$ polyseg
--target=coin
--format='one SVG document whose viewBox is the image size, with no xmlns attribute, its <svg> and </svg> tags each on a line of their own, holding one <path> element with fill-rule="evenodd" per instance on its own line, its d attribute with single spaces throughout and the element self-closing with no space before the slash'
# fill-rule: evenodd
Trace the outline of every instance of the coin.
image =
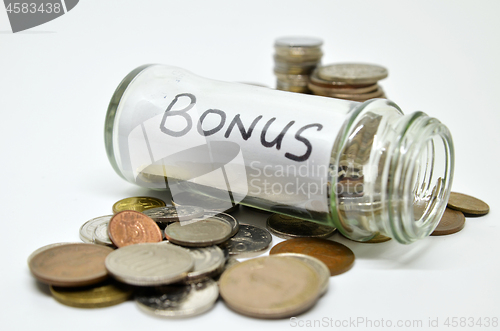
<svg viewBox="0 0 500 331">
<path fill-rule="evenodd" d="M 256 226 L 245 224 L 240 224 L 240 229 L 237 234 L 228 240 L 226 247 L 228 250 L 230 255 L 242 255 L 251 253 L 262 252 L 266 250 L 272 241 L 272 237 L 270 233 L 266 230 Z"/>
<path fill-rule="evenodd" d="M 120 247 L 141 243 L 161 242 L 163 238 L 161 231 L 156 223 L 149 217 L 140 212 L 129 210 L 125 210 L 114 215 L 110 221 L 108 227 L 108 233 L 111 240 L 115 246 Z"/>
<path fill-rule="evenodd" d="M 319 86 L 315 84 L 310 82 L 308 86 L 314 93 L 318 95 L 329 96 L 333 96 L 333 94 L 345 94 L 350 95 L 354 94 L 357 95 L 369 93 L 376 91 L 380 88 L 378 84 L 374 84 L 367 86 L 357 88 L 349 86 L 350 87 L 342 87 L 338 86 L 338 87 L 333 86 L 327 87 Z"/>
<path fill-rule="evenodd" d="M 110 247 L 85 243 L 75 243 L 55 246 L 42 251 L 31 258 L 29 262 L 29 267 L 32 273 L 39 281 L 51 285 L 69 287 L 85 286 L 97 283 L 107 278 L 108 274 L 104 265 L 104 261 L 107 255 L 114 251 Z"/>
<path fill-rule="evenodd" d="M 133 293 L 131 289 L 123 285 L 111 280 L 91 286 L 85 287 L 71 288 L 50 286 L 50 290 L 54 298 L 59 302 L 66 305 L 81 308 L 99 308 L 113 306 L 126 301 Z"/>
<path fill-rule="evenodd" d="M 313 37 L 295 36 L 284 36 L 286 37 L 281 37 L 276 39 L 275 42 L 275 47 L 321 47 L 323 43 L 321 39 Z"/>
<path fill-rule="evenodd" d="M 172 200 L 172 204 L 176 206 L 188 205 L 200 207 L 206 210 L 212 210 L 229 213 L 235 211 L 238 207 L 238 205 L 226 200 L 216 198 L 190 192 L 183 192 L 175 195 L 174 199 Z"/>
<path fill-rule="evenodd" d="M 296 258 L 306 263 L 314 269 L 318 274 L 320 278 L 321 286 L 321 295 L 323 295 L 327 292 L 329 284 L 330 272 L 327 266 L 323 262 L 316 258 L 308 255 L 295 253 L 282 253 L 277 255 L 280 256 Z"/>
<path fill-rule="evenodd" d="M 168 284 L 176 282 L 185 279 L 188 272 L 192 270 L 194 266 L 194 262 L 192 257 L 188 250 L 182 248 L 174 245 L 153 243 L 146 243 L 127 246 L 114 251 L 105 259 L 105 265 L 110 274 L 120 281 L 128 284 L 142 286 L 150 286 Z"/>
<path fill-rule="evenodd" d="M 354 240 L 350 238 L 343 236 L 346 238 L 352 241 L 358 242 L 361 243 L 381 243 L 386 242 L 391 240 L 391 238 L 380 234 L 375 235 L 372 239 L 366 241 L 362 241 Z"/>
<path fill-rule="evenodd" d="M 357 63 L 340 63 L 338 64 L 334 64 L 321 67 L 318 70 L 318 76 L 323 79 L 331 81 L 336 81 L 343 82 L 354 85 L 361 84 L 373 84 L 382 79 L 386 78 L 388 75 L 387 69 L 381 66 L 369 64 Z"/>
<path fill-rule="evenodd" d="M 93 238 L 93 242 L 97 244 L 106 245 L 113 245 L 113 244 L 108 234 L 108 228 L 109 222 L 104 222 L 106 223 L 102 223 L 97 226 L 94 232 Z"/>
<path fill-rule="evenodd" d="M 478 199 L 471 196 L 467 195 L 461 193 L 451 192 L 450 197 L 448 203 L 448 207 L 462 212 L 469 215 L 478 215 L 476 216 L 486 215 L 489 211 L 489 206 L 484 202 Z"/>
<path fill-rule="evenodd" d="M 430 235 L 435 236 L 447 235 L 452 234 L 458 232 L 464 228 L 465 224 L 465 217 L 463 213 L 459 211 L 448 208 L 446 208 L 444 213 L 439 223 L 435 229 Z"/>
<path fill-rule="evenodd" d="M 226 213 L 215 211 L 209 210 L 205 210 L 204 217 L 208 216 L 216 218 L 220 218 L 224 221 L 230 224 L 232 229 L 230 235 L 231 237 L 235 235 L 239 230 L 239 223 L 236 218 Z"/>
<path fill-rule="evenodd" d="M 353 101 L 365 101 L 369 99 L 381 97 L 384 93 L 383 89 L 379 86 L 378 89 L 374 91 L 366 93 L 356 94 L 341 93 L 331 92 L 328 96 L 335 98 L 352 100 Z"/>
<path fill-rule="evenodd" d="M 337 230 L 335 228 L 292 217 L 278 214 L 273 214 L 267 219 L 266 226 L 271 233 L 281 238 L 286 239 L 301 237 L 312 237 L 325 238 L 330 236 Z"/>
<path fill-rule="evenodd" d="M 184 206 L 176 205 L 178 206 L 159 207 L 146 210 L 143 213 L 151 218 L 158 223 L 170 223 L 176 221 L 184 221 L 203 216 L 204 212 L 204 209 L 200 207 L 182 205 Z"/>
<path fill-rule="evenodd" d="M 114 215 L 105 215 L 107 216 L 103 216 L 91 219 L 82 225 L 79 231 L 80 238 L 83 242 L 88 243 L 93 243 L 93 237 L 95 230 L 98 225 L 109 221 L 113 216 Z"/>
<path fill-rule="evenodd" d="M 219 247 L 215 246 L 208 246 L 210 247 L 194 248 L 187 248 L 192 257 L 194 261 L 194 269 L 188 273 L 185 282 L 190 283 L 197 282 L 205 278 L 211 277 L 220 273 L 223 269 L 226 262 L 223 251 Z"/>
<path fill-rule="evenodd" d="M 297 315 L 312 307 L 319 297 L 322 284 L 317 272 L 306 263 L 296 258 L 273 256 L 268 256 L 248 260 L 233 266 L 223 273 L 219 281 L 220 293 L 225 303 L 236 312 L 249 316 L 261 318 L 283 318 Z"/>
<path fill-rule="evenodd" d="M 219 295 L 217 283 L 211 279 L 207 279 L 206 281 L 194 284 L 182 285 L 184 284 L 176 284 L 165 286 L 150 288 L 146 288 L 136 295 L 135 300 L 139 308 L 147 313 L 162 317 L 177 318 L 188 317 L 198 315 L 207 311 L 213 306 Z"/>
<path fill-rule="evenodd" d="M 60 243 L 55 243 L 44 246 L 39 248 L 30 254 L 27 260 L 28 264 L 29 264 L 33 257 L 42 252 L 53 247 L 69 244 L 75 244 L 75 242 L 64 242 Z"/>
<path fill-rule="evenodd" d="M 236 259 L 232 257 L 228 257 L 226 261 L 224 266 L 220 274 L 214 276 L 213 279 L 218 282 L 220 280 L 220 276 L 227 270 L 234 265 L 241 263 Z"/>
<path fill-rule="evenodd" d="M 276 39 L 274 46 L 275 50 L 275 54 L 280 57 L 286 58 L 292 60 L 295 58 L 302 60 L 311 59 L 319 60 L 323 54 L 321 50 L 322 43 L 323 43 L 321 39 L 309 37 L 284 37 Z"/>
<path fill-rule="evenodd" d="M 166 206 L 165 202 L 157 198 L 151 197 L 142 196 L 140 197 L 131 197 L 120 200 L 114 204 L 112 209 L 114 214 L 126 210 L 132 210 L 142 212 L 145 210 L 153 208 Z"/>
<path fill-rule="evenodd" d="M 195 247 L 205 247 L 221 243 L 230 238 L 232 231 L 232 227 L 229 223 L 218 217 L 208 217 L 210 218 L 196 220 L 195 222 L 190 221 L 184 222 L 178 222 L 172 223 L 165 228 L 165 237 L 171 242 L 182 246 Z"/>
<path fill-rule="evenodd" d="M 352 267 L 355 258 L 353 252 L 347 247 L 337 242 L 319 238 L 296 238 L 284 241 L 276 245 L 271 249 L 270 254 L 291 253 L 297 253 L 309 255 L 317 258 L 326 264 L 330 271 L 331 276 L 337 275 L 346 272 Z"/>
</svg>

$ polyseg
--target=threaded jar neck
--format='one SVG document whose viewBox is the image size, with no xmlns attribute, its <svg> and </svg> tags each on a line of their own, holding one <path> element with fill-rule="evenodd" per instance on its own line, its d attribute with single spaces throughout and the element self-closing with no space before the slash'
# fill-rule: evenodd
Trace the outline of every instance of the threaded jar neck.
<svg viewBox="0 0 500 331">
<path fill-rule="evenodd" d="M 390 235 L 398 241 L 407 244 L 428 236 L 436 227 L 444 211 L 450 192 L 453 170 L 453 144 L 449 130 L 439 121 L 421 112 L 417 112 L 400 118 L 394 128 L 398 138 L 393 141 L 391 155 L 388 161 L 387 204 L 388 227 L 386 227 Z"/>
</svg>

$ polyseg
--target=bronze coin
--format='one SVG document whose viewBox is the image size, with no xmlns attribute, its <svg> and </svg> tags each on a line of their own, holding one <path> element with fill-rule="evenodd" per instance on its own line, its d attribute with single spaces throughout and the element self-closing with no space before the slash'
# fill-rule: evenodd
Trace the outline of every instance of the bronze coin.
<svg viewBox="0 0 500 331">
<path fill-rule="evenodd" d="M 433 236 L 447 235 L 452 234 L 458 232 L 464 228 L 465 222 L 465 218 L 463 213 L 449 208 L 446 209 L 437 227 L 431 234 Z"/>
<path fill-rule="evenodd" d="M 140 212 L 129 210 L 128 210 L 117 213 L 110 221 L 108 227 L 108 233 L 111 240 L 115 246 L 120 247 L 141 243 L 150 243 L 161 242 L 163 239 L 162 232 L 154 220 Z"/>
<path fill-rule="evenodd" d="M 462 212 L 466 214 L 481 216 L 482 215 L 486 215 L 489 211 L 489 206 L 484 202 L 478 199 L 471 196 L 455 192 L 451 192 L 450 197 L 448 203 L 448 207 Z"/>
<path fill-rule="evenodd" d="M 355 258 L 353 252 L 347 247 L 337 242 L 319 238 L 297 238 L 293 239 L 287 240 L 276 245 L 271 249 L 270 254 L 291 253 L 298 253 L 312 256 L 320 260 L 326 264 L 330 271 L 331 276 L 337 275 L 346 272 L 352 267 Z"/>
<path fill-rule="evenodd" d="M 114 250 L 112 248 L 100 245 L 81 243 L 68 244 L 60 245 L 44 250 L 33 256 L 29 262 L 29 267 L 33 275 L 41 282 L 56 286 L 69 287 L 85 286 L 97 283 L 107 278 L 108 274 L 104 263 L 106 256 Z"/>
<path fill-rule="evenodd" d="M 365 241 L 361 241 L 352 239 L 345 236 L 343 237 L 345 238 L 355 242 L 363 243 L 367 243 L 371 244 L 380 243 L 386 242 L 391 240 L 391 238 L 383 235 L 382 234 L 379 234 L 375 235 L 372 239 Z"/>
</svg>

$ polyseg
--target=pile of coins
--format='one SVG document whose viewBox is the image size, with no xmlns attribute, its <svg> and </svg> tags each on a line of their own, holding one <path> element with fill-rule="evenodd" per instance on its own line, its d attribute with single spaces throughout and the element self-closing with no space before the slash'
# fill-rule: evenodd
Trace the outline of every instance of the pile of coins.
<svg viewBox="0 0 500 331">
<path fill-rule="evenodd" d="M 294 316 L 312 307 L 321 296 L 327 292 L 330 277 L 351 269 L 355 256 L 347 246 L 323 238 L 331 236 L 336 229 L 272 213 L 268 220 L 266 228 L 284 238 L 292 238 L 273 247 L 269 256 L 254 258 L 240 263 L 236 258 L 254 257 L 267 251 L 273 238 L 266 229 L 247 224 L 241 224 L 232 216 L 226 213 L 187 205 L 167 206 L 162 200 L 149 197 L 134 197 L 121 200 L 113 205 L 114 214 L 91 219 L 82 225 L 79 233 L 83 243 L 56 243 L 37 249 L 28 259 L 28 264 L 33 275 L 40 281 L 49 285 L 51 293 L 57 301 L 70 306 L 84 308 L 98 308 L 118 304 L 133 297 L 140 310 L 161 317 L 185 317 L 197 315 L 207 311 L 215 304 L 220 295 L 228 307 L 241 314 L 259 318 L 282 318 Z M 277 281 L 283 285 L 276 288 Z"/>
<path fill-rule="evenodd" d="M 308 87 L 309 81 L 309 76 L 320 63 L 323 54 L 321 48 L 323 43 L 321 39 L 306 37 L 283 37 L 276 40 L 274 46 L 275 50 L 274 59 L 274 73 L 277 78 L 277 89 L 287 91 L 302 93 L 311 93 Z"/>
<path fill-rule="evenodd" d="M 387 69 L 381 66 L 371 64 L 353 63 L 341 63 L 317 67 L 310 77 L 310 81 L 308 85 L 313 94 L 323 96 L 362 102 L 366 101 L 373 98 L 386 98 L 385 94 L 382 88 L 378 83 L 378 81 L 387 77 L 388 73 Z"/>
<path fill-rule="evenodd" d="M 476 217 L 486 215 L 489 211 L 489 206 L 484 202 L 471 196 L 460 193 L 451 192 L 447 206 L 447 207 L 438 225 L 430 236 L 439 236 L 452 234 L 461 231 L 465 225 L 465 217 Z"/>
</svg>

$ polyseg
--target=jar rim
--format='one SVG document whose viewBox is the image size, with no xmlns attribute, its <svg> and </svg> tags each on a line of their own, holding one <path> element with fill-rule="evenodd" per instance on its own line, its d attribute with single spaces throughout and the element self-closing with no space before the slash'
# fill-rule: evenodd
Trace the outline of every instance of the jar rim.
<svg viewBox="0 0 500 331">
<path fill-rule="evenodd" d="M 110 163 L 117 174 L 124 179 L 126 179 L 119 167 L 116 159 L 113 141 L 113 137 L 115 118 L 123 95 L 133 80 L 145 69 L 153 65 L 154 64 L 147 64 L 138 67 L 129 72 L 122 80 L 115 90 L 110 100 L 106 114 L 104 130 L 104 138 L 106 153 Z"/>
</svg>

